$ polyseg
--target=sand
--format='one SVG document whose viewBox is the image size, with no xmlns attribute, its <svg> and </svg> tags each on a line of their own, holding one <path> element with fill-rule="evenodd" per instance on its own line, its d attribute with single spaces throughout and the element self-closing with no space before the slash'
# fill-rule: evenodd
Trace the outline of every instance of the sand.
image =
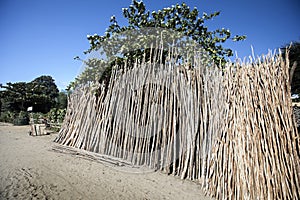
<svg viewBox="0 0 300 200">
<path fill-rule="evenodd" d="M 55 150 L 59 145 L 53 142 L 57 134 L 53 134 L 33 137 L 28 135 L 29 126 L 13 126 L 9 124 L 0 123 L 0 199 L 201 199 L 205 200 L 210 198 L 205 196 L 198 183 L 186 180 L 182 180 L 178 177 L 170 176 L 161 172 L 145 171 L 138 169 L 131 171 L 121 167 L 113 166 L 108 163 L 87 159 L 82 155 L 74 153 L 63 153 Z"/>
</svg>

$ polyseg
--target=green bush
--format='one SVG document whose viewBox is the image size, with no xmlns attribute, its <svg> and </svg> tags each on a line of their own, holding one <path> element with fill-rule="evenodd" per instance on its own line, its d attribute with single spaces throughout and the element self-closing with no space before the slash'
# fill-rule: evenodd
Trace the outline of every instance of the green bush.
<svg viewBox="0 0 300 200">
<path fill-rule="evenodd" d="M 16 125 L 28 125 L 29 123 L 29 116 L 28 112 L 22 111 L 18 114 L 18 116 L 13 120 L 13 124 Z"/>
<path fill-rule="evenodd" d="M 2 122 L 13 123 L 14 120 L 16 116 L 16 113 L 9 111 L 4 111 L 6 112 L 2 112 L 0 117 L 0 121 Z"/>
<path fill-rule="evenodd" d="M 48 113 L 47 115 L 50 122 L 53 123 L 62 123 L 64 119 L 66 113 L 66 109 L 62 109 L 52 108 Z"/>
</svg>

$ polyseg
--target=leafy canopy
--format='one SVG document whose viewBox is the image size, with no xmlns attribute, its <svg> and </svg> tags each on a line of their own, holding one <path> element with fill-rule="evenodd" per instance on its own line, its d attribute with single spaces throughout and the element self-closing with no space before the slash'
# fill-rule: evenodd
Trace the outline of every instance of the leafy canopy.
<svg viewBox="0 0 300 200">
<path fill-rule="evenodd" d="M 90 49 L 84 53 L 88 53 L 95 49 L 99 49 L 104 42 L 109 39 L 115 34 L 134 29 L 138 29 L 148 27 L 163 28 L 180 32 L 186 36 L 191 38 L 209 53 L 215 61 L 217 63 L 225 63 L 225 58 L 233 55 L 232 49 L 223 48 L 222 44 L 229 39 L 236 41 L 244 40 L 247 36 L 241 36 L 237 35 L 233 37 L 228 29 L 223 28 L 212 31 L 209 31 L 205 25 L 205 21 L 210 20 L 219 15 L 221 12 L 215 12 L 211 14 L 203 13 L 202 17 L 199 17 L 199 11 L 196 7 L 192 9 L 184 3 L 174 5 L 170 7 L 164 8 L 161 10 L 150 12 L 142 1 L 133 0 L 132 4 L 127 8 L 122 8 L 123 16 L 128 20 L 128 25 L 121 27 L 118 23 L 116 17 L 112 16 L 110 20 L 110 25 L 103 36 L 100 36 L 96 34 L 87 37 L 90 43 Z"/>
<path fill-rule="evenodd" d="M 120 26 L 115 16 L 110 17 L 110 25 L 103 36 L 96 34 L 87 36 L 91 47 L 84 53 L 92 53 L 99 50 L 108 57 L 109 62 L 101 60 L 90 59 L 84 62 L 86 69 L 69 85 L 69 89 L 88 82 L 101 82 L 108 83 L 113 65 L 123 66 L 124 62 L 132 64 L 137 60 L 145 59 L 150 60 L 153 53 L 149 48 L 141 48 L 141 43 L 148 40 L 150 34 L 141 30 L 155 29 L 163 29 L 172 31 L 180 34 L 192 40 L 208 53 L 210 57 L 215 63 L 223 65 L 226 61 L 226 58 L 233 55 L 232 50 L 221 46 L 228 40 L 239 41 L 243 40 L 247 37 L 237 35 L 233 37 L 228 29 L 222 28 L 211 31 L 205 25 L 206 21 L 218 16 L 221 12 L 215 12 L 211 14 L 204 13 L 201 17 L 197 8 L 192 9 L 185 3 L 173 5 L 161 10 L 150 12 L 142 1 L 133 0 L 131 5 L 127 8 L 123 8 L 122 12 L 125 19 L 127 19 L 128 24 L 124 26 Z M 131 51 L 124 51 L 128 46 L 128 42 L 119 39 L 125 35 L 129 40 Z M 174 38 L 168 40 L 166 35 L 163 42 L 171 44 Z M 142 34 L 137 33 L 130 36 L 130 31 L 139 30 Z M 131 43 L 135 41 L 135 45 Z M 142 37 L 148 37 L 146 39 Z M 163 52 L 166 54 L 169 52 Z"/>
</svg>

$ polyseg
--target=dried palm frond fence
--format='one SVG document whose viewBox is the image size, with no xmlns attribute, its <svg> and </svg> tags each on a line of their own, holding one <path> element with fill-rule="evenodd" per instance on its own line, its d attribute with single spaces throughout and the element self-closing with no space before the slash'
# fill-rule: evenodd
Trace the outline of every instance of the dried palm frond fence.
<svg viewBox="0 0 300 200">
<path fill-rule="evenodd" d="M 91 91 L 91 86 L 86 85 L 74 91 L 70 98 L 66 117 L 59 134 L 55 141 L 61 144 L 97 153 L 116 157 L 130 162 L 134 165 L 145 165 L 151 168 L 162 170 L 170 174 L 193 180 L 199 180 L 207 193 L 218 199 L 295 199 L 299 198 L 299 139 L 292 113 L 288 69 L 288 64 L 279 56 L 270 56 L 249 64 L 234 63 L 223 70 L 213 67 L 206 67 L 195 57 L 192 69 L 186 69 L 183 65 L 179 66 L 169 63 L 164 65 L 150 62 L 137 64 L 132 69 L 114 69 L 110 83 L 106 90 L 103 85 L 97 98 Z"/>
</svg>

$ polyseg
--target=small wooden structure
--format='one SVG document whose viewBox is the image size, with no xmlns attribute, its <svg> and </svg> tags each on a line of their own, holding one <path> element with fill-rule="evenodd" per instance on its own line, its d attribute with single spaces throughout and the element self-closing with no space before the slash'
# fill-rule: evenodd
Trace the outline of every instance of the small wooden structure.
<svg viewBox="0 0 300 200">
<path fill-rule="evenodd" d="M 51 123 L 47 122 L 47 119 L 43 118 L 44 119 L 39 119 L 37 120 L 39 121 L 35 122 L 32 117 L 30 119 L 30 128 L 29 135 L 32 136 L 37 136 L 48 135 L 54 132 L 56 132 L 49 129 L 50 128 L 60 128 L 61 126 L 61 124 L 55 123 Z"/>
<path fill-rule="evenodd" d="M 37 136 L 48 135 L 51 133 L 46 130 L 46 125 L 44 124 L 31 124 L 30 127 L 31 127 L 29 133 L 30 136 Z"/>
</svg>

